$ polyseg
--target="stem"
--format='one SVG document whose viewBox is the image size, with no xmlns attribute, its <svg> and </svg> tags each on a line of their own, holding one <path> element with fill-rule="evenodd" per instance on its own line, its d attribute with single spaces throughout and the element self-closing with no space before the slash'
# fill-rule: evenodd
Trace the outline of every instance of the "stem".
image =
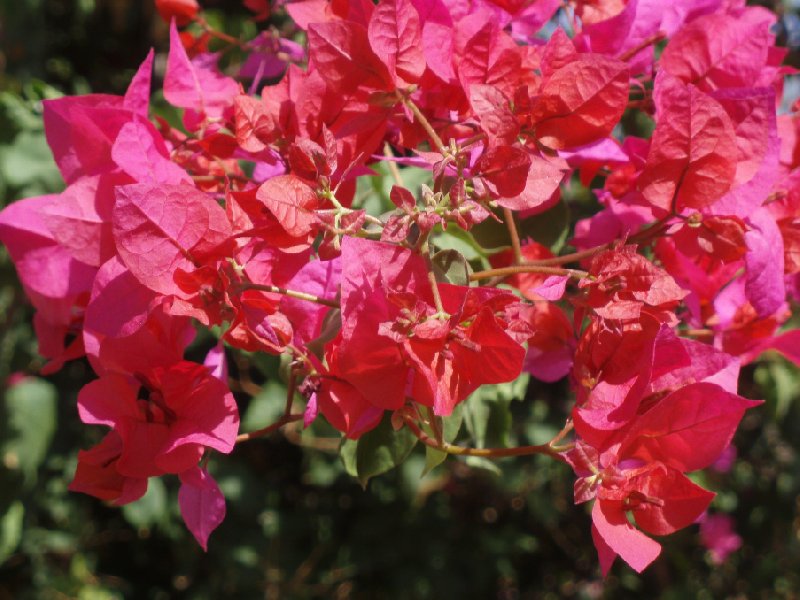
<svg viewBox="0 0 800 600">
<path fill-rule="evenodd" d="M 532 261 L 528 263 L 542 266 L 557 265 L 580 261 L 584 259 L 593 257 L 595 255 L 612 247 L 613 243 L 608 243 L 585 250 L 564 255 L 551 258 Z"/>
<path fill-rule="evenodd" d="M 211 26 L 204 18 L 199 18 L 195 20 L 202 29 L 213 37 L 221 40 L 233 45 L 244 48 L 245 44 L 239 39 L 214 29 Z"/>
<path fill-rule="evenodd" d="M 550 440 L 549 445 L 555 449 L 557 443 L 561 441 L 569 432 L 573 430 L 574 425 L 571 419 L 566 422 L 564 427 L 562 429 L 554 438 Z"/>
<path fill-rule="evenodd" d="M 401 98 L 402 103 L 411 111 L 415 118 L 427 133 L 430 138 L 433 142 L 437 150 L 443 155 L 447 155 L 447 149 L 444 143 L 425 116 L 422 113 L 415 103 L 409 98 L 403 95 Z"/>
<path fill-rule="evenodd" d="M 236 439 L 236 443 L 244 442 L 259 437 L 265 436 L 273 432 L 290 423 L 302 420 L 305 416 L 302 414 L 290 414 L 283 416 L 276 422 L 264 428 L 251 432 L 238 435 Z"/>
<path fill-rule="evenodd" d="M 430 254 L 430 248 L 427 237 L 423 242 L 420 248 L 420 252 L 425 260 L 428 280 L 433 294 L 434 304 L 438 314 L 444 315 L 445 313 L 437 281 L 434 273 L 432 260 Z"/>
<path fill-rule="evenodd" d="M 214 183 L 226 176 L 202 175 L 192 175 L 192 180 L 198 183 Z M 247 177 L 231 173 L 226 175 L 230 179 L 244 182 L 248 182 L 250 181 Z"/>
<path fill-rule="evenodd" d="M 715 334 L 714 330 L 706 329 L 687 329 L 685 330 L 679 330 L 679 333 L 685 336 L 701 338 L 713 338 Z"/>
<path fill-rule="evenodd" d="M 649 46 L 657 43 L 666 38 L 666 33 L 659 31 L 644 40 L 636 46 L 626 51 L 619 56 L 619 60 L 626 61 L 630 60 L 632 58 L 642 50 Z"/>
<path fill-rule="evenodd" d="M 447 454 L 465 456 L 474 456 L 492 458 L 498 458 L 514 456 L 524 456 L 536 454 L 545 454 L 563 461 L 562 457 L 549 444 L 513 447 L 514 448 L 472 448 L 452 445 L 446 442 L 441 443 L 426 434 L 410 417 L 406 416 L 403 420 L 412 432 L 423 444 Z"/>
<path fill-rule="evenodd" d="M 445 443 L 444 439 L 444 435 L 438 419 L 431 407 L 426 407 L 429 421 L 432 432 L 433 431 L 435 440 L 441 445 Z"/>
<path fill-rule="evenodd" d="M 581 261 L 613 247 L 616 242 L 610 242 L 581 251 L 568 254 L 547 259 L 528 261 L 527 265 L 549 266 Z M 650 241 L 659 235 L 670 226 L 669 220 L 675 215 L 669 214 L 646 228 L 641 230 L 629 238 L 626 243 L 633 244 L 642 244 Z"/>
<path fill-rule="evenodd" d="M 476 143 L 485 140 L 487 137 L 485 133 L 481 132 L 466 140 L 464 140 L 459 143 L 459 147 L 463 150 Z"/>
<path fill-rule="evenodd" d="M 397 185 L 403 187 L 404 185 L 400 172 L 395 161 L 393 160 L 387 160 L 387 165 L 390 172 L 394 180 Z M 394 158 L 391 148 L 388 142 L 384 143 L 383 151 L 384 155 L 389 159 Z"/>
<path fill-rule="evenodd" d="M 237 286 L 243 291 L 250 290 L 254 290 L 280 294 L 297 299 L 304 300 L 327 306 L 334 308 L 340 308 L 340 303 L 336 301 L 318 297 L 307 293 L 288 289 L 276 286 L 250 283 L 242 283 Z"/>
<path fill-rule="evenodd" d="M 470 277 L 470 281 L 477 281 L 494 277 L 506 277 L 512 275 L 526 273 L 537 273 L 546 275 L 567 276 L 580 279 L 590 275 L 585 271 L 574 269 L 567 269 L 523 263 L 518 265 L 486 270 L 473 273 Z"/>
<path fill-rule="evenodd" d="M 503 217 L 510 236 L 514 261 L 514 265 L 520 265 L 523 261 L 519 235 L 511 209 L 504 207 L 503 210 Z"/>
<path fill-rule="evenodd" d="M 632 236 L 628 241 L 631 243 L 640 244 L 648 242 L 657 237 L 671 225 L 668 221 L 674 216 L 671 212 L 670 214 L 660 219 L 648 228 L 641 230 Z"/>
</svg>

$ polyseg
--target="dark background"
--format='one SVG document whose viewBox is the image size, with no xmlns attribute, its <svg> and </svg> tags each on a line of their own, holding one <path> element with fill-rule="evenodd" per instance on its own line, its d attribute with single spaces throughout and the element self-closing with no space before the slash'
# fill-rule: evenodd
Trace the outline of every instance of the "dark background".
<svg viewBox="0 0 800 600">
<path fill-rule="evenodd" d="M 366 491 L 345 473 L 331 440 L 335 433 L 321 424 L 302 435 L 292 431 L 239 446 L 232 456 L 215 459 L 211 466 L 228 499 L 228 515 L 204 554 L 183 526 L 178 515 L 175 478 L 153 481 L 145 499 L 122 510 L 68 490 L 78 450 L 94 444 L 102 433 L 79 423 L 75 408 L 76 391 L 93 376 L 87 364 L 78 360 L 53 377 L 19 380 L 20 374 L 35 375 L 41 366 L 30 324 L 31 314 L 4 249 L 0 248 L 0 543 L 0 599 L 210 598 L 656 598 L 794 598 L 800 594 L 800 419 L 798 370 L 776 356 L 744 371 L 741 394 L 768 402 L 745 417 L 735 441 L 740 458 L 730 471 L 699 474 L 696 480 L 718 493 L 711 512 L 730 514 L 745 544 L 721 566 L 715 566 L 700 543 L 697 525 L 665 539 L 662 557 L 640 577 L 618 562 L 604 583 L 600 576 L 586 509 L 572 505 L 572 473 L 562 465 L 539 457 L 499 460 L 497 472 L 452 459 L 422 479 L 424 454 L 418 449 L 402 467 L 371 481 Z M 43 138 L 40 100 L 62 94 L 122 93 L 150 46 L 155 46 L 163 63 L 168 31 L 147 0 L 0 0 L 0 206 L 24 197 L 60 190 L 62 185 Z M 490 441 L 516 443 L 544 439 L 561 425 L 568 410 L 569 390 L 565 382 L 554 386 L 532 384 L 527 391 L 508 387 L 486 391 Z M 245 431 L 264 425 L 282 409 L 284 391 L 275 359 L 238 355 L 233 371 L 267 386 L 252 400 L 240 394 Z M 232 34 L 253 35 L 256 30 L 239 2 L 208 2 L 209 21 Z M 781 7 L 780 42 L 794 47 L 789 61 L 798 65 L 798 15 Z M 189 353 L 200 361 L 211 340 L 201 337 Z M 515 418 L 503 418 L 507 404 Z M 156 96 L 155 110 L 166 110 Z"/>
</svg>

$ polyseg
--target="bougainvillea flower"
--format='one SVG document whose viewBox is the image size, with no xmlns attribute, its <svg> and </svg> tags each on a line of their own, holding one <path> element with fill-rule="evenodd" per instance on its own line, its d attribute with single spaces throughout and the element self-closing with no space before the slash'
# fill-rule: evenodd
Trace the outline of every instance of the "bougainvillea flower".
<svg viewBox="0 0 800 600">
<path fill-rule="evenodd" d="M 73 480 L 69 486 L 70 491 L 82 492 L 107 501 L 111 501 L 118 505 L 123 505 L 135 501 L 145 494 L 147 487 L 147 477 L 133 477 L 122 475 L 116 467 L 123 450 L 123 440 L 116 431 L 110 431 L 99 444 L 88 450 L 83 450 L 78 453 L 78 464 Z"/>
<path fill-rule="evenodd" d="M 373 404 L 385 409 L 395 410 L 401 407 L 408 392 L 419 402 L 433 407 L 437 414 L 446 415 L 482 383 L 498 383 L 511 380 L 521 371 L 525 350 L 505 332 L 500 314 L 504 307 L 515 302 L 515 296 L 492 290 L 475 290 L 444 284 L 438 286 L 445 313 L 438 313 L 423 258 L 407 250 L 391 245 L 346 237 L 342 249 L 342 331 L 339 346 L 338 375 L 351 383 Z"/>
<path fill-rule="evenodd" d="M 110 426 L 122 439 L 122 449 L 116 469 L 125 477 L 144 478 L 169 473 L 180 473 L 196 465 L 206 447 L 228 454 L 233 448 L 239 422 L 237 406 L 226 384 L 211 375 L 204 365 L 183 361 L 168 367 L 158 367 L 134 377 L 110 373 L 86 385 L 79 394 L 78 403 L 79 414 L 84 423 Z"/>
<path fill-rule="evenodd" d="M 710 466 L 728 445 L 745 411 L 761 402 L 743 399 L 712 383 L 698 383 L 685 386 L 664 397 L 657 395 L 643 402 L 637 419 L 616 434 L 602 451 L 580 440 L 565 456 L 579 477 L 575 484 L 575 502 L 579 503 L 596 499 L 592 512 L 593 536 L 600 556 L 603 573 L 607 573 L 615 556 L 619 555 L 637 571 L 641 571 L 658 556 L 661 546 L 643 534 L 667 535 L 692 523 L 704 512 L 714 495 L 696 485 L 683 474 Z M 640 532 L 627 520 L 626 513 L 631 513 Z"/>
<path fill-rule="evenodd" d="M 178 501 L 182 517 L 186 525 L 203 549 L 207 550 L 208 538 L 213 531 L 224 519 L 226 511 L 224 496 L 216 482 L 204 468 L 194 467 L 179 474 L 181 485 L 178 494 Z"/>
<path fill-rule="evenodd" d="M 598 253 L 592 261 L 589 271 L 592 277 L 583 280 L 578 284 L 585 294 L 579 303 L 591 307 L 595 314 L 604 319 L 624 322 L 637 321 L 645 313 L 663 321 L 672 321 L 674 308 L 687 294 L 666 271 L 662 270 L 636 251 L 633 246 L 625 246 L 619 249 Z"/>
<path fill-rule="evenodd" d="M 664 213 L 691 208 L 698 209 L 711 204 L 731 188 L 736 174 L 738 153 L 736 143 L 736 134 L 730 118 L 724 108 L 715 100 L 692 85 L 686 85 L 665 72 L 660 72 L 655 81 L 654 100 L 657 110 L 657 122 L 646 163 L 637 183 L 648 204 Z"/>
<path fill-rule="evenodd" d="M 182 43 L 174 21 L 170 25 L 170 48 L 164 80 L 164 96 L 168 102 L 174 106 L 189 109 L 201 115 L 213 118 L 220 117 L 226 109 L 231 108 L 235 97 L 240 93 L 241 87 L 234 79 L 222 75 L 216 68 L 216 55 L 202 55 L 190 60 Z"/>
</svg>

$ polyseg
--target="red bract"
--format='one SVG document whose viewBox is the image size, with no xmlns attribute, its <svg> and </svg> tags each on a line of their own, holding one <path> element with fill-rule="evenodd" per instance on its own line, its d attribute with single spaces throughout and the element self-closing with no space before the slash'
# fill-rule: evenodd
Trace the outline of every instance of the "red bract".
<svg viewBox="0 0 800 600">
<path fill-rule="evenodd" d="M 557 149 L 570 148 L 583 145 L 609 135 L 621 117 L 628 100 L 629 74 L 627 65 L 621 61 L 597 55 L 576 55 L 573 59 L 554 71 L 543 83 L 538 95 L 534 97 L 531 118 L 537 140 L 545 146 Z"/>
<path fill-rule="evenodd" d="M 223 520 L 226 512 L 224 497 L 217 484 L 205 469 L 195 467 L 180 474 L 181 485 L 178 495 L 178 500 L 182 516 L 187 526 L 203 549 L 207 551 L 207 546 L 209 535 Z"/>
<path fill-rule="evenodd" d="M 334 341 L 338 348 L 338 376 L 353 384 L 371 404 L 385 409 L 396 410 L 402 406 L 407 392 L 420 403 L 433 407 L 436 414 L 449 415 L 456 404 L 483 383 L 498 383 L 515 378 L 521 370 L 525 350 L 504 332 L 499 311 L 514 301 L 514 297 L 503 293 L 477 294 L 455 286 L 439 285 L 444 311 L 438 313 L 422 259 L 405 250 L 384 244 L 347 238 L 342 251 L 342 338 Z M 368 364 L 361 359 L 364 355 L 371 356 Z"/>
<path fill-rule="evenodd" d="M 481 84 L 472 84 L 469 91 L 469 98 L 472 109 L 479 120 L 482 128 L 492 141 L 502 142 L 505 146 L 510 146 L 515 140 L 520 131 L 520 126 L 517 118 L 511 110 L 510 101 L 503 93 L 494 86 Z"/>
<path fill-rule="evenodd" d="M 528 172 L 531 166 L 531 159 L 527 152 L 520 148 L 509 146 L 499 146 L 486 151 L 476 165 L 477 170 L 490 186 L 495 195 L 509 198 L 519 196 L 525 188 Z"/>
<path fill-rule="evenodd" d="M 177 474 L 195 466 L 207 447 L 227 454 L 232 450 L 238 427 L 238 412 L 232 396 L 224 383 L 211 376 L 205 366 L 187 362 L 180 362 L 168 367 L 156 367 L 144 373 L 137 373 L 133 376 L 110 373 L 84 386 L 79 395 L 78 406 L 81 418 L 85 423 L 110 426 L 122 438 L 122 449 L 115 469 L 125 477 L 144 478 L 169 473 Z M 141 392 L 146 393 L 143 400 L 136 396 Z"/>
<path fill-rule="evenodd" d="M 745 410 L 758 404 L 722 390 L 719 386 L 707 383 L 698 383 L 684 387 L 640 410 L 640 417 L 614 436 L 612 443 L 602 452 L 580 441 L 566 456 L 580 478 L 575 485 L 575 500 L 579 503 L 596 498 L 592 513 L 593 535 L 604 573 L 608 571 L 615 556 L 619 555 L 637 571 L 641 571 L 660 553 L 660 546 L 635 529 L 626 518 L 626 511 L 631 513 L 640 529 L 655 535 L 666 535 L 691 524 L 704 512 L 714 495 L 689 481 L 682 473 L 706 467 L 726 448 Z"/>
<path fill-rule="evenodd" d="M 585 291 L 580 303 L 592 308 L 597 315 L 604 319 L 626 322 L 638 320 L 643 312 L 653 316 L 663 321 L 670 321 L 673 317 L 672 311 L 681 299 L 686 296 L 686 292 L 679 287 L 670 275 L 636 252 L 633 246 L 626 246 L 618 250 L 610 250 L 599 254 L 592 260 L 590 271 L 592 278 L 582 281 L 579 286 Z"/>
<path fill-rule="evenodd" d="M 628 457 L 646 461 L 658 459 L 678 470 L 687 472 L 705 468 L 715 460 L 728 445 L 734 432 L 746 409 L 761 404 L 724 391 L 718 386 L 708 383 L 696 383 L 681 388 L 658 402 L 655 406 L 638 418 L 626 435 L 627 441 L 621 444 L 620 453 Z"/>
<path fill-rule="evenodd" d="M 175 19 L 178 25 L 182 26 L 193 20 L 201 9 L 196 0 L 155 0 L 155 5 L 157 10 L 164 21 L 169 22 Z"/>
<path fill-rule="evenodd" d="M 170 49 L 164 81 L 164 95 L 168 102 L 174 106 L 189 109 L 209 117 L 219 117 L 227 107 L 232 106 L 234 99 L 240 91 L 240 86 L 232 79 L 221 75 L 216 69 L 214 57 L 209 55 L 203 55 L 190 61 L 178 35 L 174 20 L 170 29 Z"/>
<path fill-rule="evenodd" d="M 687 86 L 666 74 L 661 74 L 656 78 L 655 97 L 658 119 L 645 166 L 639 179 L 639 188 L 649 204 L 663 211 L 680 211 L 686 208 L 702 208 L 714 202 L 731 187 L 735 177 L 737 156 L 735 134 L 730 118 L 718 102 L 691 85 Z"/>
<path fill-rule="evenodd" d="M 410 0 L 386 0 L 378 5 L 370 19 L 368 30 L 369 41 L 373 50 L 386 66 L 396 85 L 417 83 L 425 70 L 425 60 L 421 47 L 421 30 L 419 16 Z"/>
<path fill-rule="evenodd" d="M 253 17 L 255 21 L 263 21 L 270 17 L 270 4 L 269 0 L 243 0 L 244 6 L 254 13 L 255 13 Z"/>
<path fill-rule="evenodd" d="M 698 213 L 673 234 L 673 239 L 682 252 L 689 256 L 700 256 L 705 254 L 724 262 L 731 262 L 742 258 L 746 252 L 745 241 L 745 225 L 742 220 L 734 216 L 726 217 L 712 217 L 704 218 Z"/>
<path fill-rule="evenodd" d="M 225 256 L 225 244 L 231 237 L 230 226 L 223 209 L 207 196 L 188 185 L 162 185 L 138 184 L 117 188 L 117 202 L 114 209 L 114 236 L 121 259 L 139 281 L 155 291 L 165 295 L 185 296 L 175 279 L 176 271 L 191 272 L 208 261 Z"/>
<path fill-rule="evenodd" d="M 279 133 L 278 126 L 273 115 L 269 113 L 263 102 L 246 95 L 238 95 L 234 102 L 236 139 L 240 147 L 249 152 L 257 153 L 266 149 L 268 144 L 278 137 Z"/>
<path fill-rule="evenodd" d="M 670 74 L 707 91 L 722 88 L 750 87 L 756 82 L 766 84 L 770 81 L 758 81 L 767 63 L 769 49 L 774 43 L 774 34 L 769 30 L 775 21 L 775 15 L 762 8 L 745 8 L 730 14 L 714 14 L 701 16 L 683 28 L 672 38 L 661 56 L 660 64 Z"/>
<path fill-rule="evenodd" d="M 147 478 L 135 477 L 129 477 L 121 474 L 117 468 L 117 463 L 121 455 L 123 446 L 122 439 L 116 431 L 110 431 L 101 442 L 89 450 L 83 450 L 78 453 L 78 463 L 73 480 L 69 486 L 69 490 L 85 493 L 106 501 L 112 501 L 118 505 L 124 505 L 134 501 L 144 495 L 147 489 Z"/>
<path fill-rule="evenodd" d="M 139 183 L 166 184 L 172 184 L 191 183 L 191 179 L 185 171 L 169 159 L 169 152 L 163 140 L 148 121 L 131 121 L 122 127 L 111 150 L 112 159 L 120 168 L 124 172 Z"/>
<path fill-rule="evenodd" d="M 370 47 L 367 31 L 364 26 L 351 22 L 336 21 L 311 25 L 308 32 L 309 38 L 310 63 L 332 88 L 336 92 L 343 93 L 359 87 L 381 90 L 390 89 L 393 85 L 387 68 Z"/>
<path fill-rule="evenodd" d="M 288 235 L 294 238 L 305 238 L 309 236 L 316 221 L 314 211 L 318 206 L 319 202 L 313 189 L 308 183 L 293 175 L 285 175 L 270 179 L 261 186 L 255 197 L 265 205 Z"/>
</svg>

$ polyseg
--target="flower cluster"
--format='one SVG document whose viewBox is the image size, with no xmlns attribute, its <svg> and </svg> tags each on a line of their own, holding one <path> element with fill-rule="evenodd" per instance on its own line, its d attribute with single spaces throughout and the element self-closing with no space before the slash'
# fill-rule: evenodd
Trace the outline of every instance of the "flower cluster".
<svg viewBox="0 0 800 600">
<path fill-rule="evenodd" d="M 81 421 L 110 428 L 98 446 L 81 452 L 72 488 L 121 505 L 141 497 L 150 477 L 178 474 L 183 518 L 203 547 L 226 512 L 222 493 L 204 466 L 212 451 L 231 453 L 239 436 L 237 404 L 228 386 L 224 352 L 287 354 L 292 365 L 286 414 L 273 428 L 301 418 L 308 424 L 320 415 L 354 441 L 377 426 L 389 411 L 396 428 L 406 427 L 426 445 L 445 453 L 490 456 L 543 453 L 569 463 L 576 472 L 575 502 L 592 501 L 593 536 L 604 574 L 618 555 L 639 572 L 656 558 L 661 546 L 645 534 L 666 535 L 697 521 L 714 497 L 685 475 L 711 465 L 725 452 L 745 411 L 759 403 L 737 395 L 738 370 L 768 348 L 800 360 L 797 331 L 778 332 L 799 292 L 800 119 L 780 114 L 784 51 L 775 46 L 772 12 L 736 1 L 691 2 L 504 0 L 388 0 L 265 2 L 245 1 L 257 23 L 267 23 L 272 10 L 286 10 L 300 35 L 266 29 L 252 40 L 236 39 L 211 28 L 195 0 L 156 0 L 157 9 L 171 25 L 162 96 L 183 115 L 180 125 L 150 115 L 152 51 L 122 97 L 98 94 L 44 101 L 46 137 L 67 186 L 62 193 L 15 202 L 0 213 L 0 233 L 36 312 L 35 325 L 47 373 L 85 355 L 97 375 L 78 395 Z M 448 442 L 443 433 L 447 418 L 480 386 L 516 380 L 524 371 L 547 383 L 569 376 L 576 400 L 562 432 L 549 445 L 477 450 Z M 599 202 L 594 215 L 576 222 L 570 243 L 577 251 L 560 255 L 523 231 L 526 220 L 568 204 L 567 186 L 584 184 Z M 381 162 L 394 176 L 387 213 L 368 210 L 357 186 Z M 198 326 L 219 333 L 220 342 L 204 365 L 184 360 Z M 403 182 L 408 166 L 429 171 L 428 184 L 410 189 Z M 219 70 L 215 43 L 233 48 L 243 59 Z M 441 242 L 446 231 L 476 251 L 469 259 Z M 475 231 L 500 226 L 501 243 L 482 243 Z M 307 401 L 304 414 L 291 412 L 296 390 Z"/>
</svg>

